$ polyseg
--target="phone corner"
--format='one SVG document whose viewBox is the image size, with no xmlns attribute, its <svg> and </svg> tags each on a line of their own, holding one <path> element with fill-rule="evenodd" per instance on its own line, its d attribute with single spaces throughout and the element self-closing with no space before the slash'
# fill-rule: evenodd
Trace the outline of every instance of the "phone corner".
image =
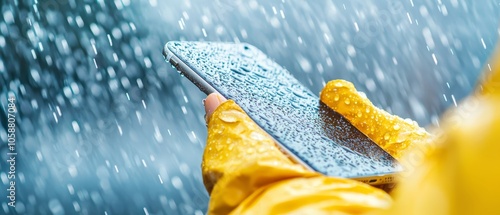
<svg viewBox="0 0 500 215">
<path fill-rule="evenodd" d="M 171 46 L 174 41 L 167 41 L 169 42 L 165 43 L 164 47 L 163 45 L 162 53 L 165 58 L 167 58 L 167 56 L 169 56 L 170 51 L 169 47 Z"/>
</svg>

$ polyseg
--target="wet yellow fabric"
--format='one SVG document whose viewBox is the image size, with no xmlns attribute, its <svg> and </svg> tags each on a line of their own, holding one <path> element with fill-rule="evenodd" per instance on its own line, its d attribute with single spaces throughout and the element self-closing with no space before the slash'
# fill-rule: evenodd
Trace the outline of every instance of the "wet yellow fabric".
<svg viewBox="0 0 500 215">
<path fill-rule="evenodd" d="M 357 128 L 394 157 L 400 161 L 406 152 L 418 146 L 418 147 L 426 150 L 431 136 L 413 120 L 407 119 L 406 120 L 380 109 L 373 105 L 363 93 L 357 91 L 352 83 L 344 80 L 335 80 L 327 83 L 320 95 L 321 101 L 345 117 Z"/>
<path fill-rule="evenodd" d="M 497 54 L 486 68 L 485 77 L 478 87 L 477 92 L 462 102 L 459 106 L 448 111 L 443 117 L 441 124 L 441 129 L 434 132 L 435 148 L 432 152 L 424 155 L 424 162 L 414 168 L 413 172 L 402 178 L 398 189 L 393 193 L 394 203 L 390 210 L 384 213 L 391 214 L 500 214 L 500 209 L 498 202 L 500 169 L 498 165 L 500 161 L 500 87 L 499 83 L 500 77 L 500 55 Z M 408 156 L 421 153 L 417 151 L 408 153 Z"/>
<path fill-rule="evenodd" d="M 209 121 L 209 131 L 207 144 L 203 159 L 202 168 L 204 183 L 211 196 L 209 207 L 209 214 L 228 214 L 232 212 L 236 214 L 271 214 L 296 213 L 303 214 L 307 212 L 333 211 L 334 210 L 346 213 L 357 212 L 365 212 L 387 207 L 391 201 L 390 197 L 383 191 L 353 180 L 325 177 L 315 172 L 308 171 L 300 165 L 294 163 L 280 151 L 271 138 L 250 119 L 234 101 L 229 100 L 216 109 Z M 313 207 L 303 207 L 305 203 Z"/>
<path fill-rule="evenodd" d="M 497 196 L 500 192 L 500 186 L 496 184 L 500 174 L 500 122 L 500 100 L 498 96 L 499 89 L 496 84 L 500 73 L 498 66 L 490 64 L 493 72 L 488 74 L 477 95 L 469 98 L 457 108 L 449 111 L 441 123 L 442 127 L 433 131 L 431 136 L 412 121 L 393 116 L 375 107 L 348 82 L 340 80 L 329 82 L 321 94 L 321 100 L 333 109 L 342 114 L 360 130 L 369 136 L 378 144 L 403 163 L 408 171 L 401 177 L 399 186 L 393 193 L 393 198 L 381 190 L 352 180 L 328 177 L 307 170 L 289 160 L 276 146 L 272 140 L 232 101 L 227 101 L 217 108 L 208 123 L 209 133 L 202 166 L 204 182 L 211 196 L 209 207 L 209 214 L 405 214 L 500 214 Z"/>
</svg>

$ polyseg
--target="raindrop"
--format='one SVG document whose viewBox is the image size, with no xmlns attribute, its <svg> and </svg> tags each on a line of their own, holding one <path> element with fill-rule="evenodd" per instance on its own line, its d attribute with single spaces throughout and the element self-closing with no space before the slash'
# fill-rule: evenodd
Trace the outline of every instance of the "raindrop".
<svg viewBox="0 0 500 215">
<path fill-rule="evenodd" d="M 344 101 L 345 104 L 348 105 L 350 104 L 350 99 L 348 98 L 347 97 Z"/>
<path fill-rule="evenodd" d="M 112 45 L 113 47 L 113 44 L 110 34 L 107 34 L 108 41 L 111 47 Z"/>
<path fill-rule="evenodd" d="M 312 71 L 312 67 L 310 62 L 306 58 L 301 55 L 297 55 L 297 57 L 296 57 L 298 62 L 300 66 L 304 72 L 308 73 Z"/>
<path fill-rule="evenodd" d="M 206 28 L 202 28 L 202 32 L 204 37 L 207 37 L 207 33 L 205 29 Z"/>
<path fill-rule="evenodd" d="M 79 133 L 80 131 L 80 127 L 76 121 L 73 121 L 72 124 L 73 130 L 76 132 L 74 133 Z"/>
<path fill-rule="evenodd" d="M 53 199 L 49 201 L 48 206 L 53 215 L 60 215 L 65 214 L 64 208 L 60 202 L 60 201 L 56 199 Z"/>
<path fill-rule="evenodd" d="M 6 44 L 6 41 L 4 37 L 2 36 L 0 36 L 0 48 L 4 48 Z"/>
<path fill-rule="evenodd" d="M 183 188 L 183 184 L 181 179 L 179 177 L 175 176 L 171 179 L 172 186 L 173 185 L 176 189 L 180 189 L 179 190 Z"/>
<path fill-rule="evenodd" d="M 31 75 L 33 79 L 36 83 L 40 83 L 40 75 L 38 71 L 34 69 L 31 70 Z"/>
<path fill-rule="evenodd" d="M 435 54 L 433 52 L 432 57 L 434 62 L 437 66 L 438 62 Z"/>
<path fill-rule="evenodd" d="M 453 94 L 451 95 L 452 99 L 453 102 L 455 107 L 457 107 L 457 103 L 454 95 Z"/>
<path fill-rule="evenodd" d="M 76 166 L 72 165 L 71 164 L 68 168 L 68 170 L 69 174 L 73 177 L 76 177 L 78 173 L 78 172 L 76 168 Z"/>
<path fill-rule="evenodd" d="M 356 55 L 356 49 L 353 47 L 355 46 L 349 45 L 347 47 L 347 53 L 348 53 L 350 57 L 355 57 Z"/>
<path fill-rule="evenodd" d="M 385 139 L 383 140 L 389 140 L 390 138 L 390 134 L 388 133 L 386 133 L 383 138 Z"/>
</svg>

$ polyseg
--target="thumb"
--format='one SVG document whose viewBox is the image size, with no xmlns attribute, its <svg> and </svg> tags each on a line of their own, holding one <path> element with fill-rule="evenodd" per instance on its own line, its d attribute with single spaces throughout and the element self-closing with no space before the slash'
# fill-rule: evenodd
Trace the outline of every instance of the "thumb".
<svg viewBox="0 0 500 215">
<path fill-rule="evenodd" d="M 205 114 L 206 112 L 205 119 L 208 124 L 208 122 L 215 109 L 224 102 L 227 100 L 221 95 L 217 93 L 212 93 L 208 95 L 207 98 L 203 100 L 203 101 L 205 108 Z"/>
<path fill-rule="evenodd" d="M 414 121 L 400 118 L 374 106 L 363 93 L 357 91 L 352 83 L 344 80 L 334 80 L 327 83 L 321 93 L 320 97 L 321 101 L 334 110 L 345 117 L 354 126 L 395 158 L 400 160 L 402 156 L 412 148 L 429 143 L 431 139 L 431 135 L 422 128 Z"/>
</svg>

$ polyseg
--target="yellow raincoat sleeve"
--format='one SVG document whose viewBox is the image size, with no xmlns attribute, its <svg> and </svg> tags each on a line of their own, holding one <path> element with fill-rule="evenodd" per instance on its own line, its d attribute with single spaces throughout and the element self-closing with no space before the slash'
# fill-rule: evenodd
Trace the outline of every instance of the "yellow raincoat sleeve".
<svg viewBox="0 0 500 215">
<path fill-rule="evenodd" d="M 495 87 L 495 80 L 500 72 L 491 73 L 482 87 L 482 91 L 478 95 L 467 100 L 461 108 L 451 111 L 443 122 L 443 129 L 437 130 L 433 137 L 411 120 L 405 120 L 377 108 L 348 82 L 340 80 L 330 81 L 321 92 L 321 100 L 330 107 L 346 117 L 351 123 L 368 136 L 402 163 L 408 171 L 401 177 L 399 186 L 394 193 L 394 199 L 383 191 L 365 184 L 353 180 L 323 176 L 318 173 L 309 171 L 294 163 L 280 151 L 272 140 L 232 101 L 225 102 L 216 109 L 208 123 L 209 132 L 202 165 L 204 183 L 211 196 L 208 214 L 359 214 L 374 213 L 407 214 L 429 214 L 436 213 L 445 214 L 464 213 L 483 210 L 481 214 L 490 214 L 498 211 L 493 194 L 500 194 L 500 186 L 496 186 L 496 179 L 499 175 L 497 165 L 500 161 L 500 115 L 500 101 Z"/>
<path fill-rule="evenodd" d="M 362 183 L 347 179 L 328 177 L 307 170 L 301 166 L 294 163 L 280 151 L 271 138 L 262 130 L 232 101 L 227 101 L 216 109 L 209 121 L 209 133 L 202 166 L 203 176 L 206 188 L 211 195 L 209 214 L 281 214 L 285 213 L 312 214 L 328 213 L 332 211 L 347 213 L 364 213 L 388 208 L 391 204 L 392 200 L 385 192 Z M 409 148 L 408 143 L 412 139 L 424 139 L 429 135 L 412 122 L 389 115 L 385 112 L 375 107 L 365 98 L 360 95 L 349 82 L 338 80 L 328 83 L 322 93 L 321 98 L 323 102 L 350 119 L 351 115 L 353 124 L 357 126 L 374 140 L 382 139 L 383 147 L 394 151 L 393 155 L 400 156 L 399 151 Z M 345 105 L 345 99 L 351 99 L 354 113 L 358 111 L 368 112 L 378 117 L 364 122 L 357 118 L 358 114 L 352 114 L 350 108 Z M 371 127 L 365 125 L 372 124 L 378 126 L 379 122 L 387 126 L 379 128 L 382 135 L 370 131 Z M 330 101 L 328 95 L 340 96 Z M 401 127 L 394 131 L 396 125 Z M 402 133 L 406 135 L 397 136 Z"/>
</svg>

